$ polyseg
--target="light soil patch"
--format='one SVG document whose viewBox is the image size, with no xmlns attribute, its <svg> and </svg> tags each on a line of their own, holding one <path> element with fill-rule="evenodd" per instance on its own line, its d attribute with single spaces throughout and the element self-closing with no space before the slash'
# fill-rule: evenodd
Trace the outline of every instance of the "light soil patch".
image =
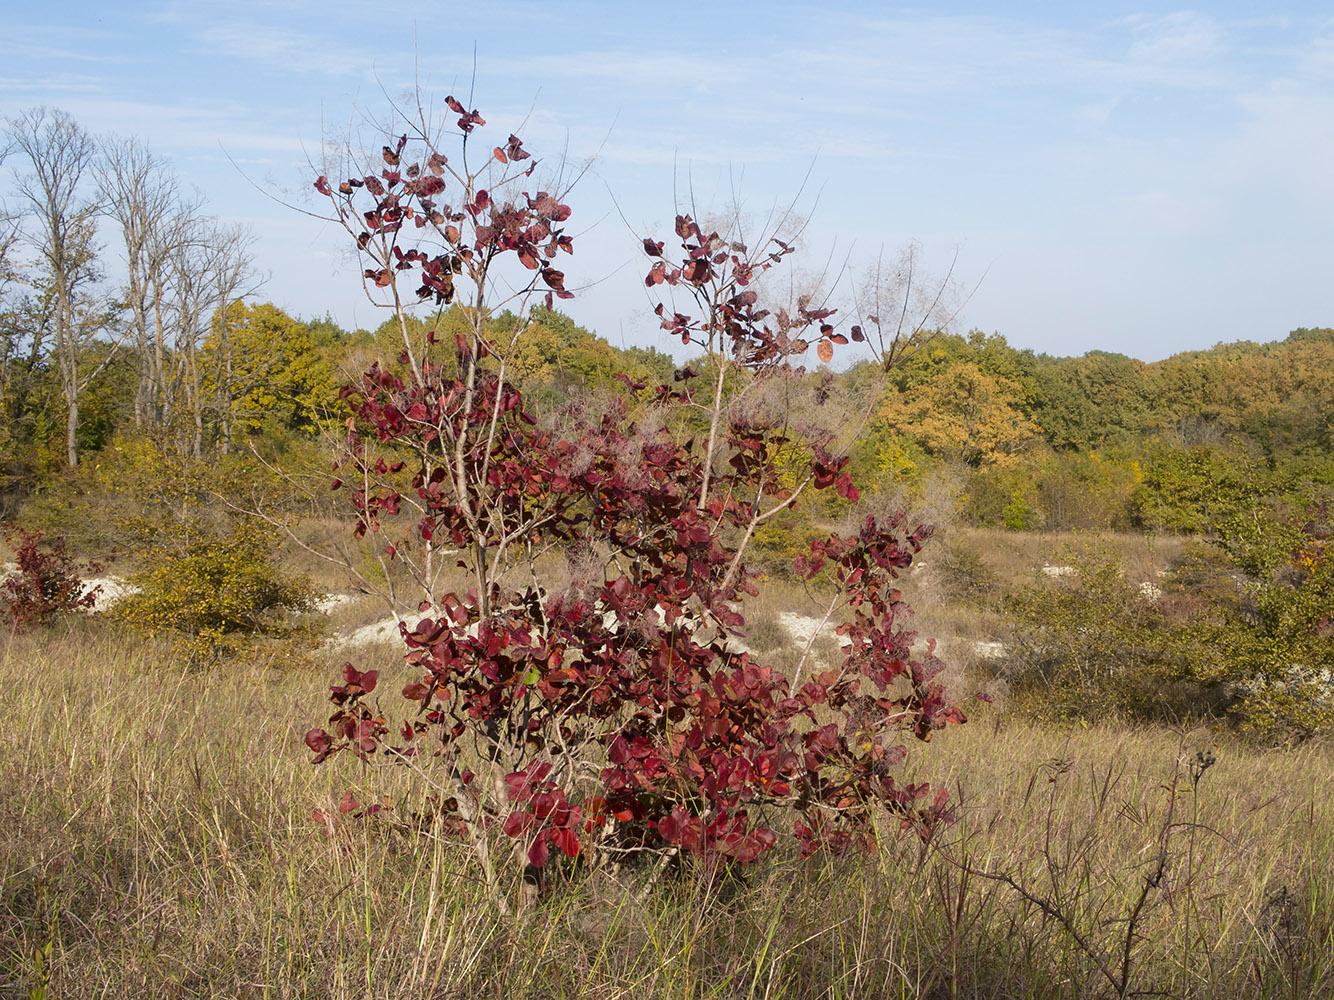
<svg viewBox="0 0 1334 1000">
<path fill-rule="evenodd" d="M 345 594 L 324 594 L 315 604 L 315 610 L 324 614 L 328 614 L 337 609 L 353 603 L 356 599 L 355 595 Z"/>
<path fill-rule="evenodd" d="M 95 589 L 94 602 L 89 611 L 95 613 L 104 612 L 120 600 L 140 592 L 139 588 L 118 577 L 86 579 L 83 592 L 84 596 Z"/>
<path fill-rule="evenodd" d="M 802 649 L 814 640 L 828 639 L 841 645 L 836 632 L 837 623 L 831 620 L 822 625 L 818 619 L 790 612 L 783 612 L 778 615 L 779 624 Z M 975 641 L 970 643 L 973 654 L 980 659 L 1002 659 L 1010 652 L 1004 643 L 992 641 Z M 947 648 L 951 640 L 937 638 L 935 655 L 948 660 Z M 914 655 L 925 655 L 929 638 L 920 636 L 913 646 Z"/>
<path fill-rule="evenodd" d="M 838 639 L 835 632 L 836 623 L 827 622 L 822 626 L 819 619 L 791 612 L 783 612 L 778 615 L 778 620 L 781 627 L 788 632 L 789 636 L 803 645 L 820 636 L 824 636 L 832 640 Z"/>
<path fill-rule="evenodd" d="M 787 634 L 798 651 L 803 652 L 811 645 L 811 659 L 820 669 L 825 666 L 820 648 L 823 639 L 837 647 L 841 645 L 836 629 L 837 625 L 832 619 L 823 623 L 817 618 L 793 612 L 781 612 L 777 618 L 779 625 Z M 401 640 L 400 619 L 391 615 L 329 639 L 324 645 L 332 649 L 340 649 L 397 643 Z M 969 645 L 976 658 L 992 660 L 1002 659 L 1010 652 L 1005 644 L 992 641 L 973 641 Z M 318 610 L 326 614 L 351 602 L 354 598 L 348 595 L 326 595 L 317 605 Z M 754 652 L 736 636 L 729 636 L 725 643 L 732 652 Z M 913 652 L 918 655 L 926 654 L 927 639 L 921 638 L 914 644 Z M 936 655 L 947 658 L 947 640 L 937 640 Z"/>
<path fill-rule="evenodd" d="M 389 617 L 358 628 L 348 634 L 328 640 L 327 645 L 335 649 L 344 649 L 400 642 L 401 635 L 399 618 Z"/>
</svg>

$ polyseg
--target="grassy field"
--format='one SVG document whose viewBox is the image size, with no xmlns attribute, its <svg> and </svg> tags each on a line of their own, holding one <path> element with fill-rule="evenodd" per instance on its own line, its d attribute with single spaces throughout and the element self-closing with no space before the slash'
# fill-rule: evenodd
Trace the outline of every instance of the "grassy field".
<svg viewBox="0 0 1334 1000">
<path fill-rule="evenodd" d="M 780 852 L 738 880 L 708 880 L 685 870 L 650 885 L 642 872 L 579 871 L 547 886 L 535 912 L 509 920 L 493 911 L 460 849 L 434 836 L 402 834 L 392 822 L 340 818 L 335 805 L 349 789 L 362 802 L 388 794 L 401 817 L 419 795 L 397 771 L 367 770 L 348 760 L 312 769 L 300 736 L 326 714 L 325 685 L 333 663 L 292 667 L 266 660 L 183 673 L 163 648 L 129 640 L 92 620 L 13 639 L 0 665 L 0 993 L 4 997 L 704 998 L 709 997 L 1316 997 L 1334 994 L 1334 751 L 1317 745 L 1279 753 L 1222 741 L 1213 733 L 1103 727 L 1036 728 L 979 703 L 970 724 L 945 733 L 910 759 L 910 770 L 952 787 L 962 820 L 930 848 L 887 827 L 879 854 L 868 859 L 804 861 Z M 1200 776 L 1201 752 L 1218 760 Z"/>
</svg>

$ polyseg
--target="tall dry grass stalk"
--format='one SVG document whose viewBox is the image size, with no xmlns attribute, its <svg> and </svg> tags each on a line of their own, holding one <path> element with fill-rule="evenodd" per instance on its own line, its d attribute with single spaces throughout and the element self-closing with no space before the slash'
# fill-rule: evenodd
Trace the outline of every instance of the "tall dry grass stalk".
<svg viewBox="0 0 1334 1000">
<path fill-rule="evenodd" d="M 497 915 L 464 852 L 428 823 L 415 835 L 379 818 L 355 821 L 336 807 L 346 791 L 363 803 L 390 796 L 398 820 L 423 807 L 421 794 L 400 771 L 307 766 L 301 734 L 325 713 L 321 676 L 237 662 L 202 674 L 182 671 L 157 647 L 129 642 L 89 621 L 63 633 L 17 637 L 0 669 L 0 997 L 502 998 L 723 997 L 1093 997 L 1118 995 L 1099 967 L 1132 951 L 1126 996 L 1295 998 L 1334 995 L 1334 808 L 1326 791 L 1334 780 L 1334 753 L 1317 746 L 1280 754 L 1226 743 L 1196 790 L 1188 767 L 1210 736 L 1117 728 L 1044 729 L 986 714 L 937 738 L 920 758 L 921 777 L 948 781 L 962 806 L 960 823 L 930 848 L 887 828 L 878 856 L 852 859 L 778 858 L 729 880 L 669 872 L 646 893 L 639 872 L 572 872 L 547 886 L 537 912 L 512 921 Z M 1166 857 L 1158 883 L 1143 893 L 1165 843 Z M 1169 792 L 1176 796 L 1172 825 L 1163 827 Z M 1132 928 L 1127 917 L 1142 894 L 1144 901 Z"/>
</svg>

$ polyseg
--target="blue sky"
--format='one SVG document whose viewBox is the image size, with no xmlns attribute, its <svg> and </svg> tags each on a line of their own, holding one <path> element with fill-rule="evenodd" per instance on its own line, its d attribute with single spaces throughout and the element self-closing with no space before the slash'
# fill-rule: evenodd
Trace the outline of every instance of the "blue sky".
<svg viewBox="0 0 1334 1000">
<path fill-rule="evenodd" d="M 1002 333 L 1015 345 L 1063 355 L 1101 348 L 1150 359 L 1223 341 L 1278 339 L 1297 326 L 1334 325 L 1334 13 L 1324 4 L 1216 4 L 1193 9 L 1141 4 L 884 5 L 791 3 L 687 5 L 575 2 L 191 2 L 25 5 L 8 13 L 0 48 L 0 115 L 43 103 L 65 109 L 92 131 L 141 135 L 208 198 L 210 212 L 255 228 L 259 263 L 270 277 L 262 295 L 303 317 L 330 313 L 345 326 L 373 325 L 383 318 L 366 303 L 340 233 L 277 203 L 262 192 L 312 207 L 308 161 L 318 159 L 323 141 L 419 84 L 428 96 L 469 92 L 476 50 L 475 99 L 497 141 L 520 126 L 529 150 L 594 163 L 571 197 L 577 252 L 566 273 L 580 292 L 567 311 L 616 343 L 661 344 L 642 286 L 636 236 L 665 232 L 688 178 L 697 203 L 723 208 L 733 189 L 756 215 L 795 197 L 808 222 L 804 270 L 818 273 L 830 259 L 856 270 L 916 239 L 936 272 L 951 264 L 967 299 L 954 326 Z"/>
</svg>

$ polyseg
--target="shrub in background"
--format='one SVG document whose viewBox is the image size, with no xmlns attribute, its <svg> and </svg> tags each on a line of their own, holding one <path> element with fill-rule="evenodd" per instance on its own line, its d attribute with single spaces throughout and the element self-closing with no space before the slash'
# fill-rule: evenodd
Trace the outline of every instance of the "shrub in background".
<svg viewBox="0 0 1334 1000">
<path fill-rule="evenodd" d="M 1128 579 L 1119 558 L 1112 553 L 1092 546 L 1080 551 L 1070 551 L 1062 558 L 1069 571 L 1055 576 L 1040 572 L 1031 584 L 1010 595 L 1003 606 L 1013 634 L 1013 655 L 1003 670 L 1020 707 L 1037 716 L 1094 720 L 1111 716 L 1173 719 L 1210 714 L 1212 703 L 1203 689 L 1189 682 L 1196 676 L 1201 634 L 1191 627 L 1170 620 L 1159 603 L 1161 592 L 1152 582 Z"/>
<path fill-rule="evenodd" d="M 1024 456 L 1019 464 L 962 469 L 964 492 L 961 498 L 961 513 L 968 523 L 981 527 L 1004 527 L 1010 530 L 1034 530 L 1046 526 L 1045 512 L 1042 507 L 1037 470 L 1031 464 L 1028 456 Z"/>
<path fill-rule="evenodd" d="M 1002 523 L 1007 530 L 1014 531 L 1022 531 L 1030 529 L 1036 522 L 1036 514 L 1019 490 L 1015 490 L 1012 494 L 1010 502 L 1002 509 Z"/>
<path fill-rule="evenodd" d="M 1175 531 L 1185 533 L 1208 533 L 1221 520 L 1247 508 L 1247 496 L 1256 481 L 1269 479 L 1267 471 L 1248 456 L 1220 446 L 1164 447 L 1159 443 L 1159 451 L 1148 460 L 1132 500 L 1135 522 L 1146 529 Z"/>
<path fill-rule="evenodd" d="M 188 542 L 181 551 L 159 551 L 130 577 L 139 591 L 119 600 L 110 613 L 133 630 L 147 635 L 174 634 L 182 638 L 193 659 L 204 660 L 263 636 L 278 637 L 293 633 L 291 614 L 313 610 L 315 595 L 305 580 L 285 575 L 273 565 L 274 538 L 250 522 L 240 522 L 225 536 L 202 535 Z"/>
<path fill-rule="evenodd" d="M 1041 499 L 1040 504 L 1045 513 L 1045 527 L 1051 530 L 1126 530 L 1133 524 L 1133 499 L 1144 476 L 1138 462 L 1123 454 L 1104 454 L 1096 450 L 1087 452 L 1052 452 L 1044 456 L 1034 472 Z"/>
<path fill-rule="evenodd" d="M 966 606 L 982 609 L 991 607 L 997 593 L 1001 590 L 999 576 L 986 562 L 976 544 L 956 536 L 944 542 L 935 557 L 938 568 L 938 576 L 942 590 L 945 596 Z"/>
<path fill-rule="evenodd" d="M 4 531 L 4 537 L 15 553 L 15 569 L 0 582 L 0 598 L 14 631 L 20 631 L 32 626 L 46 626 L 62 615 L 90 609 L 94 606 L 99 587 L 85 592 L 84 574 L 101 572 L 103 565 L 93 563 L 78 564 L 69 556 L 64 539 L 59 536 L 47 538 L 42 531 L 30 534 L 21 528 Z"/>
<path fill-rule="evenodd" d="M 1232 682 L 1243 694 L 1235 711 L 1242 728 L 1271 741 L 1302 741 L 1334 724 L 1334 499 L 1329 488 L 1298 480 L 1276 495 L 1264 497 L 1258 485 L 1251 488 L 1247 509 L 1221 521 L 1216 542 L 1242 576 L 1239 588 L 1215 604 L 1223 620 L 1212 654 L 1200 668 L 1206 675 Z"/>
<path fill-rule="evenodd" d="M 823 539 L 828 533 L 813 524 L 803 516 L 803 512 L 789 514 L 782 515 L 759 527 L 753 535 L 751 561 L 755 568 L 767 576 L 776 579 L 799 579 L 794 569 L 794 559 L 809 553 L 812 542 Z"/>
</svg>

